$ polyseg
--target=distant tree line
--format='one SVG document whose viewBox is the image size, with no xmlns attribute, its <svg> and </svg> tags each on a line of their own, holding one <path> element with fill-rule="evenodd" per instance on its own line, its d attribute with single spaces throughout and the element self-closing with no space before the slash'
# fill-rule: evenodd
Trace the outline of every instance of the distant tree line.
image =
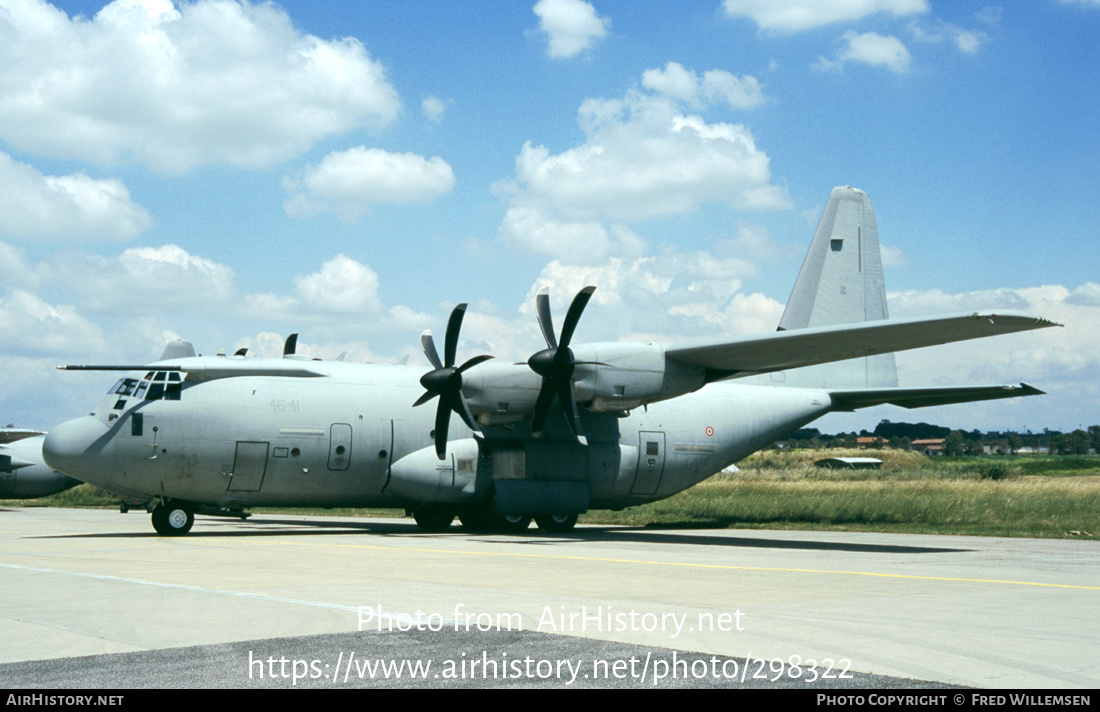
<svg viewBox="0 0 1100 712">
<path fill-rule="evenodd" d="M 875 438 L 869 445 L 879 448 L 911 449 L 914 441 L 943 439 L 944 455 L 970 455 L 983 454 L 988 446 L 1006 454 L 1016 454 L 1025 447 L 1034 452 L 1076 455 L 1100 452 L 1100 424 L 1066 433 L 1045 428 L 1041 433 L 1009 431 L 966 431 L 925 423 L 904 423 L 882 420 L 873 431 L 864 430 L 848 433 L 826 434 L 815 428 L 804 428 L 796 431 L 781 443 L 784 447 L 818 449 L 837 447 L 853 448 L 860 445 L 860 439 Z"/>
</svg>

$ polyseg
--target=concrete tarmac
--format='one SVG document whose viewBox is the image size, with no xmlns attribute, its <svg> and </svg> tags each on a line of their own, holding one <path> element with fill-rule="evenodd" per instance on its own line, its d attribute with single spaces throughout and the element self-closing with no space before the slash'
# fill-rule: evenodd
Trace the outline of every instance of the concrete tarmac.
<svg viewBox="0 0 1100 712">
<path fill-rule="evenodd" d="M 155 536 L 146 513 L 47 508 L 0 509 L 0 686 L 188 686 L 249 687 L 262 680 L 288 686 L 368 684 L 377 665 L 432 663 L 428 684 L 518 685 L 661 686 L 765 683 L 917 686 L 919 682 L 989 688 L 1095 688 L 1100 681 L 1100 542 L 853 533 L 581 527 L 569 535 L 422 534 L 410 520 L 258 515 L 247 521 L 199 517 L 189 537 Z M 194 659 L 217 660 L 196 673 Z"/>
</svg>

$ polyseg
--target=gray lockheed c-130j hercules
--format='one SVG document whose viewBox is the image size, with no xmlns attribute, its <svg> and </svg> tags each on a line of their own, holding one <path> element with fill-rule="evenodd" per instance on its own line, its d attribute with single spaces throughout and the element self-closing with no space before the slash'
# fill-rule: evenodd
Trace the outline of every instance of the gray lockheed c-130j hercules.
<svg viewBox="0 0 1100 712">
<path fill-rule="evenodd" d="M 295 353 L 295 337 L 288 339 L 283 359 L 250 358 L 242 351 L 233 356 L 197 357 L 186 342 L 171 343 L 160 361 L 146 365 L 61 367 L 66 369 L 127 371 L 91 414 L 56 426 L 46 437 L 43 452 L 51 467 L 150 508 L 154 527 L 160 534 L 185 534 L 197 513 L 242 516 L 252 506 L 361 506 L 406 508 L 424 530 L 444 530 L 457 516 L 473 530 L 522 530 L 534 520 L 545 531 L 566 531 L 588 509 L 619 509 L 665 498 L 691 486 L 822 415 L 886 403 L 916 407 L 1041 394 L 1028 384 L 899 389 L 893 351 L 1053 326 L 1051 321 L 1025 314 L 980 312 L 929 318 L 888 319 L 875 217 L 866 193 L 844 186 L 833 190 L 776 333 L 679 345 L 634 342 L 574 344 L 571 339 L 594 286 L 577 293 L 558 332 L 554 328 L 546 289 L 536 296 L 537 317 L 547 346 L 524 363 L 501 363 L 479 355 L 458 364 L 456 356 L 465 304 L 455 308 L 448 323 L 442 359 L 429 332 L 420 337 L 432 370 L 408 366 L 319 361 Z M 435 399 L 435 410 L 416 407 Z"/>
</svg>

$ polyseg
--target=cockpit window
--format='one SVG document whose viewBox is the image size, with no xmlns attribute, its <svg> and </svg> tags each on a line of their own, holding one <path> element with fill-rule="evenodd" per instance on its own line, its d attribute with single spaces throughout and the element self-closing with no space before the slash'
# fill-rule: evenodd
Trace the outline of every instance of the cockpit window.
<svg viewBox="0 0 1100 712">
<path fill-rule="evenodd" d="M 181 400 L 184 378 L 180 372 L 150 371 L 145 374 L 143 378 L 123 378 L 118 380 L 108 393 L 119 396 L 118 403 L 124 403 L 126 397 L 133 397 L 138 400 Z"/>
<path fill-rule="evenodd" d="M 115 391 L 114 392 L 119 395 L 126 396 L 132 395 L 136 386 L 139 382 L 138 379 L 128 378 L 124 378 L 118 383 Z"/>
<path fill-rule="evenodd" d="M 147 386 L 147 390 L 144 395 L 145 400 L 180 400 L 182 391 L 182 378 L 178 372 L 167 372 L 159 371 L 154 374 L 149 374 L 152 382 L 143 382 L 142 386 Z"/>
</svg>

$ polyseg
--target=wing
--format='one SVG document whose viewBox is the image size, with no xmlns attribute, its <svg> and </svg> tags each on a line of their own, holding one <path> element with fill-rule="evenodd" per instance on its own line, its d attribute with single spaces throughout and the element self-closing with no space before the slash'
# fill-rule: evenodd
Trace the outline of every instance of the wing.
<svg viewBox="0 0 1100 712">
<path fill-rule="evenodd" d="M 1015 312 L 993 313 L 977 312 L 927 318 L 893 319 L 843 325 L 792 330 L 731 341 L 715 341 L 666 347 L 666 359 L 686 365 L 706 368 L 708 382 L 729 377 L 764 373 L 960 341 L 1061 325 L 1039 317 Z"/>
<path fill-rule="evenodd" d="M 236 361 L 222 358 L 217 359 L 197 357 L 193 359 L 183 359 L 158 363 L 130 365 L 71 365 L 59 366 L 58 370 L 87 371 L 169 371 L 186 372 L 189 382 L 202 382 L 226 378 L 251 376 L 302 377 L 320 377 L 327 374 L 305 367 L 301 363 L 270 359 L 252 359 Z"/>
</svg>

